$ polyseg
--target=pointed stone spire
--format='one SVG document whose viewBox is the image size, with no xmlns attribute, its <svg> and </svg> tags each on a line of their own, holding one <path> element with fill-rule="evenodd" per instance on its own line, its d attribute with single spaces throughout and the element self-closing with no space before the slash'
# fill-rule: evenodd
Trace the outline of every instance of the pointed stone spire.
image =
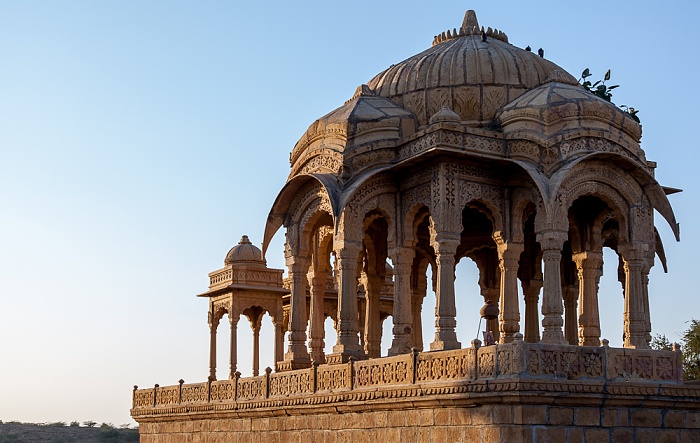
<svg viewBox="0 0 700 443">
<path fill-rule="evenodd" d="M 479 28 L 479 26 L 475 11 L 473 10 L 468 10 L 465 14 L 465 15 L 462 26 L 463 28 L 468 29 L 475 27 Z"/>
</svg>

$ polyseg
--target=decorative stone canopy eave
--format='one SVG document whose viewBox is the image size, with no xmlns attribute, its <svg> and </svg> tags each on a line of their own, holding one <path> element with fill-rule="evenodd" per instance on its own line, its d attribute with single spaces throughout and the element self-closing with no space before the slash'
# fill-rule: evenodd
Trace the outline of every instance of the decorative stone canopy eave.
<svg viewBox="0 0 700 443">
<path fill-rule="evenodd" d="M 263 257 L 265 255 L 270 242 L 275 234 L 284 223 L 287 218 L 294 196 L 309 183 L 318 182 L 321 186 L 328 197 L 331 208 L 331 216 L 335 217 L 339 212 L 339 202 L 342 185 L 338 179 L 334 174 L 324 174 L 317 173 L 313 174 L 301 174 L 291 178 L 283 187 L 278 194 L 268 215 L 264 230 L 262 248 Z"/>
</svg>

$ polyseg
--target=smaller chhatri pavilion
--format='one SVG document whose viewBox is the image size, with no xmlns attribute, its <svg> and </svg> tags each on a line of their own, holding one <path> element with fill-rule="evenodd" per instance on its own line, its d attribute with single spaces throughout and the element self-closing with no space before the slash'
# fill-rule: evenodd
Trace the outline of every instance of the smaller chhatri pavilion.
<svg viewBox="0 0 700 443">
<path fill-rule="evenodd" d="M 679 191 L 659 185 L 654 176 L 655 166 L 640 146 L 642 126 L 626 112 L 582 88 L 573 76 L 540 54 L 511 45 L 505 32 L 479 25 L 474 11 L 467 11 L 461 26 L 434 36 L 432 47 L 387 69 L 362 85 L 344 105 L 313 122 L 290 152 L 291 171 L 268 216 L 261 250 L 244 237 L 227 255 L 222 269 L 212 272 L 207 293 L 211 339 L 209 377 L 205 382 L 134 390 L 132 416 L 139 423 L 142 441 L 385 441 L 389 442 L 700 441 L 700 386 L 683 383 L 680 347 L 667 351 L 650 350 L 649 272 L 657 256 L 666 270 L 663 244 L 654 223 L 654 211 L 663 217 L 679 240 L 679 227 L 666 195 Z M 480 271 L 477 292 L 486 302 L 482 311 L 488 340 L 461 344 L 456 337 L 455 266 L 461 260 L 472 260 Z M 623 348 L 614 348 L 601 339 L 598 290 L 604 247 L 617 254 L 622 297 Z M 242 378 L 237 370 L 238 322 L 245 315 L 253 329 L 253 376 Z M 259 327 L 266 312 L 274 323 L 274 367 L 259 373 Z M 227 376 L 216 377 L 217 326 L 226 314 L 230 324 L 230 363 Z M 266 266 L 265 252 L 274 234 L 284 227 L 287 275 Z M 435 294 L 434 341 L 423 344 L 422 302 Z M 380 345 L 384 333 L 391 334 L 389 355 L 381 356 Z M 333 330 L 324 330 L 325 319 L 333 318 Z M 335 342 L 330 354 L 323 352 L 328 340 Z M 393 325 L 382 327 L 390 315 Z"/>
</svg>

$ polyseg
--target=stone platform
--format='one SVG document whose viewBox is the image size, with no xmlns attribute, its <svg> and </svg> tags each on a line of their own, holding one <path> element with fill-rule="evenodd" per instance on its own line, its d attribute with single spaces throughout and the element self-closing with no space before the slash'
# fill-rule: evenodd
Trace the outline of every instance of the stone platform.
<svg viewBox="0 0 700 443">
<path fill-rule="evenodd" d="M 635 441 L 663 442 L 700 441 L 700 385 L 683 384 L 680 351 L 660 351 L 525 343 L 518 339 L 512 343 L 485 347 L 411 354 L 332 365 L 315 365 L 310 369 L 273 373 L 269 370 L 265 376 L 134 390 L 132 417 L 140 424 L 141 442 L 325 442 L 364 442 L 372 440 L 387 442 L 562 442 Z"/>
</svg>

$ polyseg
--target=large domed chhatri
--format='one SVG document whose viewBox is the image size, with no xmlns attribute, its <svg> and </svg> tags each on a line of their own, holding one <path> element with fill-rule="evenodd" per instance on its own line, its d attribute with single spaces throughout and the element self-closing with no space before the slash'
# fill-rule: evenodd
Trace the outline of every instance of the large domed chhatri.
<svg viewBox="0 0 700 443">
<path fill-rule="evenodd" d="M 600 343 L 596 274 L 602 270 L 602 247 L 609 247 L 618 254 L 625 288 L 624 345 L 631 348 L 648 349 L 651 331 L 646 277 L 657 253 L 666 266 L 661 241 L 653 224 L 653 210 L 659 211 L 679 238 L 679 228 L 664 189 L 654 179 L 655 162 L 648 162 L 640 146 L 641 126 L 627 113 L 582 88 L 571 75 L 539 54 L 512 46 L 504 32 L 479 26 L 475 12 L 468 11 L 460 28 L 435 36 L 432 48 L 388 68 L 364 85 L 345 104 L 313 123 L 291 152 L 291 175 L 273 205 L 265 231 L 263 251 L 278 228 L 285 226 L 291 305 L 305 306 L 307 287 L 300 276 L 311 272 L 317 280 L 338 279 L 337 343 L 332 354 L 323 359 L 346 361 L 349 356 L 363 357 L 373 345 L 371 333 L 358 334 L 358 281 L 385 278 L 383 265 L 389 258 L 394 265 L 393 342 L 390 354 L 403 354 L 421 342 L 419 314 L 427 286 L 425 271 L 429 265 L 436 280 L 436 332 L 430 350 L 460 348 L 455 335 L 454 266 L 463 257 L 475 261 L 481 273 L 480 290 L 485 300 L 499 304 L 500 316 L 489 324 L 500 343 L 510 343 L 516 333 L 524 332 L 525 341 L 592 346 Z M 290 309 L 290 342 L 282 369 L 308 365 L 305 313 Z M 370 289 L 365 301 L 365 329 L 378 320 Z M 311 316 L 309 333 L 322 337 L 320 321 Z M 518 304 L 520 286 L 525 298 L 524 329 Z M 321 299 L 310 290 L 311 313 Z M 312 338 L 311 351 L 317 361 L 321 355 Z"/>
<path fill-rule="evenodd" d="M 427 410 L 436 427 L 439 414 L 449 411 L 448 427 L 472 430 L 480 441 L 545 441 L 534 427 L 549 424 L 565 435 L 583 431 L 585 419 L 549 423 L 549 417 L 563 417 L 571 407 L 603 418 L 607 404 L 615 404 L 625 418 L 648 412 L 641 399 L 654 397 L 654 405 L 686 415 L 699 408 L 700 389 L 682 386 L 681 351 L 650 351 L 652 320 L 648 276 L 657 256 L 666 270 L 664 247 L 654 224 L 654 211 L 663 216 L 679 241 L 680 229 L 666 195 L 678 190 L 661 186 L 654 177 L 656 163 L 648 161 L 640 145 L 641 127 L 631 115 L 583 88 L 570 73 L 536 53 L 510 45 L 504 32 L 479 25 L 474 11 L 467 12 L 461 26 L 434 36 L 433 47 L 392 66 L 359 87 L 347 102 L 312 123 L 290 152 L 290 175 L 273 203 L 265 228 L 261 252 L 245 237 L 228 254 L 224 268 L 210 274 L 209 309 L 211 340 L 209 383 L 134 392 L 134 418 L 153 424 L 154 436 L 180 409 L 167 410 L 166 390 L 201 420 L 242 420 L 246 417 L 284 421 L 295 414 L 331 420 L 344 413 L 373 439 L 389 434 L 387 420 L 373 416 L 389 409 L 402 415 Z M 624 308 L 619 314 L 624 329 L 623 348 L 611 348 L 600 332 L 598 283 L 603 271 L 603 247 L 616 253 Z M 455 330 L 457 321 L 473 320 L 476 313 L 457 313 L 455 298 L 455 265 L 461 260 L 472 260 L 480 271 L 477 292 L 483 298 L 484 342 L 460 343 Z M 254 378 L 240 378 L 236 365 L 238 317 L 246 314 L 257 338 L 262 314 L 273 316 L 275 368 L 258 377 L 259 341 L 254 341 Z M 232 330 L 229 380 L 217 380 L 216 355 L 217 326 L 226 313 Z M 271 238 L 284 227 L 287 277 L 282 283 L 282 270 L 267 269 L 264 257 Z M 422 310 L 425 298 L 435 296 L 434 340 L 423 344 Z M 507 423 L 515 433 L 499 439 L 488 433 Z M 381 338 L 388 334 L 392 342 L 387 356 L 381 355 Z M 277 429 L 298 429 L 296 424 L 276 423 Z M 524 420 L 526 408 L 541 419 Z M 651 421 L 650 433 L 667 426 Z M 409 419 L 401 419 L 407 429 L 418 425 Z M 334 344 L 330 353 L 325 352 L 327 340 Z M 323 326 L 332 317 L 332 331 Z M 689 399 L 694 406 L 677 406 Z"/>
</svg>

